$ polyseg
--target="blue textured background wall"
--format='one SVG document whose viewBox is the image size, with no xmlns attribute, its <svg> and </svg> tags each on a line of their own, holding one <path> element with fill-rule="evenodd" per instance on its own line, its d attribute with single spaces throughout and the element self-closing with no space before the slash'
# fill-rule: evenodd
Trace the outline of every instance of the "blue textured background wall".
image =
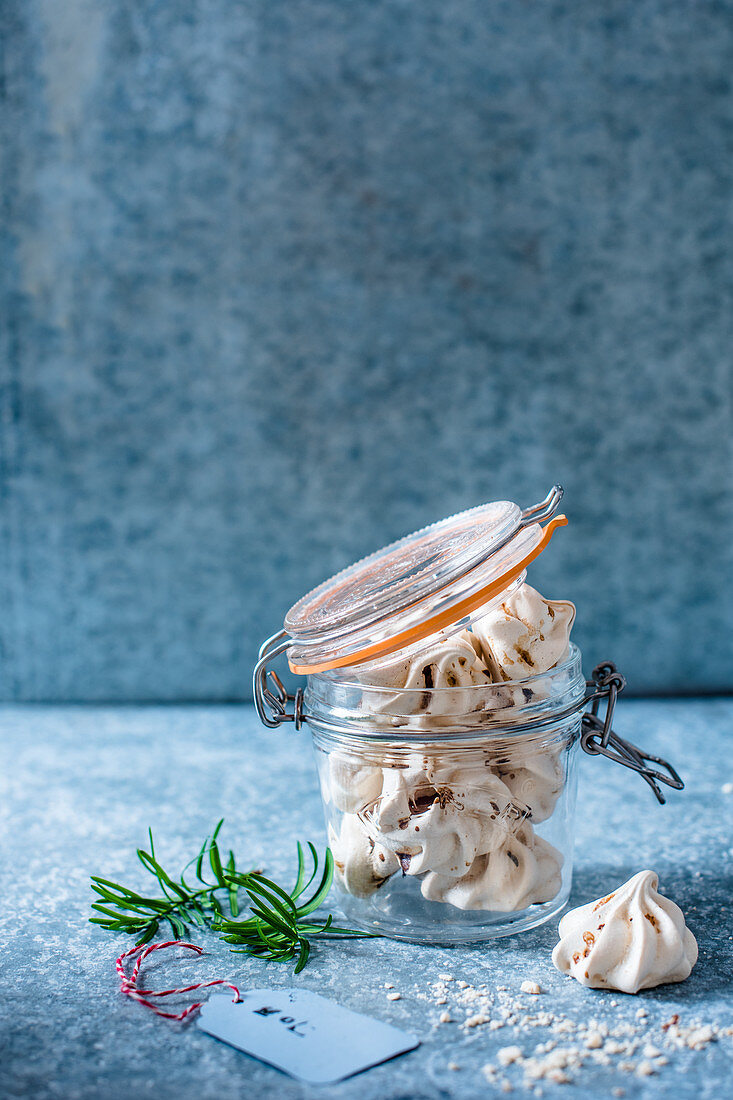
<svg viewBox="0 0 733 1100">
<path fill-rule="evenodd" d="M 620 0 L 526 3 L 515 0 L 249 0 L 116 0 L 17 0 L 2 7 L 5 72 L 3 149 L 7 220 L 2 261 L 9 299 L 1 381 L 0 697 L 17 699 L 158 699 L 247 697 L 253 652 L 297 595 L 330 572 L 403 532 L 487 498 L 535 501 L 560 479 L 571 524 L 532 574 L 550 596 L 574 598 L 580 610 L 576 636 L 590 663 L 609 654 L 622 665 L 636 691 L 733 687 L 732 313 L 733 4 L 703 0 Z"/>
</svg>

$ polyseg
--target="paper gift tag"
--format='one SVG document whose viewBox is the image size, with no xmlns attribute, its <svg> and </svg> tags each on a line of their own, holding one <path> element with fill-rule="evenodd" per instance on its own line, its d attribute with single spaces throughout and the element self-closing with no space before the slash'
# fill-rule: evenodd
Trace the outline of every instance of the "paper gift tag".
<svg viewBox="0 0 733 1100">
<path fill-rule="evenodd" d="M 269 990 L 261 989 L 242 993 L 242 1002 L 234 1003 L 228 995 L 213 995 L 202 1007 L 197 1023 L 205 1032 L 303 1081 L 313 1084 L 327 1084 L 336 1082 L 419 1046 L 417 1038 L 390 1025 L 349 1010 L 315 993 L 300 989 Z"/>
</svg>

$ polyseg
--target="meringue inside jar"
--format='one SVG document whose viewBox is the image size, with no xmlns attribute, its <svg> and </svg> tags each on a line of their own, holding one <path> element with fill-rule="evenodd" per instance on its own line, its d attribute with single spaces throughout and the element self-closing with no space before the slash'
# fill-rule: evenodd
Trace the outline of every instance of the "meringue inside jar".
<svg viewBox="0 0 733 1100">
<path fill-rule="evenodd" d="M 534 927 L 559 913 L 570 895 L 577 759 L 585 688 L 579 649 L 567 640 L 574 610 L 568 613 L 561 657 L 546 672 L 514 679 L 499 676 L 481 649 L 481 621 L 471 624 L 471 631 L 430 639 L 415 653 L 405 652 L 384 663 L 309 675 L 304 700 L 313 737 L 330 846 L 333 852 L 342 905 L 350 921 L 364 929 L 405 940 L 446 944 L 482 941 Z M 527 600 L 539 595 L 529 589 L 515 598 Z M 471 651 L 483 654 L 483 660 L 472 661 Z"/>
</svg>

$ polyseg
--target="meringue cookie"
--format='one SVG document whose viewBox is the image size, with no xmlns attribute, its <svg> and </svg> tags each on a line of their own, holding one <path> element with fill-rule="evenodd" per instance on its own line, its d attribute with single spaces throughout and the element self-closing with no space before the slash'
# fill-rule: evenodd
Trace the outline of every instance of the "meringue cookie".
<svg viewBox="0 0 733 1100">
<path fill-rule="evenodd" d="M 365 685 L 414 692 L 411 696 L 394 696 L 387 693 L 368 701 L 372 712 L 401 714 L 428 711 L 433 714 L 443 713 L 455 705 L 455 700 L 441 699 L 439 695 L 431 694 L 432 689 L 467 687 L 490 684 L 491 676 L 480 659 L 466 631 L 451 637 L 436 635 L 427 646 L 418 650 L 406 650 L 384 660 L 356 668 L 359 682 Z"/>
<path fill-rule="evenodd" d="M 421 812 L 435 801 L 436 793 L 421 767 L 413 766 L 388 767 L 383 770 L 379 797 L 375 802 L 372 817 L 378 830 L 387 833 L 405 828 L 413 812 Z"/>
<path fill-rule="evenodd" d="M 353 814 L 345 814 L 338 834 L 331 825 L 328 830 L 329 842 L 334 859 L 336 879 L 347 892 L 358 897 L 365 897 L 374 893 L 393 874 L 400 869 L 400 863 L 395 854 L 373 841 L 357 816 Z"/>
<path fill-rule="evenodd" d="M 426 757 L 424 764 L 425 775 L 431 784 L 460 809 L 476 816 L 481 824 L 481 835 L 477 854 L 484 854 L 501 846 L 507 837 L 516 831 L 530 815 L 529 809 L 518 801 L 501 777 L 484 765 L 461 766 L 452 761 L 445 761 L 438 757 Z"/>
<path fill-rule="evenodd" d="M 570 601 L 548 601 L 529 585 L 524 583 L 504 601 L 472 624 L 472 630 L 480 643 L 485 662 L 496 682 L 522 680 L 548 671 L 567 657 L 570 631 L 575 617 L 575 607 Z"/>
<path fill-rule="evenodd" d="M 478 817 L 466 811 L 447 788 L 438 791 L 427 779 L 424 772 L 410 769 L 386 769 L 382 796 L 373 812 L 369 815 L 368 828 L 373 839 L 396 854 L 405 874 L 417 875 L 430 870 L 439 870 L 442 874 L 452 877 L 463 875 L 471 865 L 479 849 L 482 833 L 482 824 Z"/>
<path fill-rule="evenodd" d="M 378 765 L 364 763 L 355 758 L 342 756 L 333 751 L 328 758 L 328 776 L 324 783 L 324 797 L 339 809 L 347 813 L 355 813 L 378 797 L 382 788 L 382 770 Z"/>
<path fill-rule="evenodd" d="M 454 816 L 437 805 L 429 810 L 420 824 L 413 824 L 404 837 L 380 835 L 381 842 L 392 850 L 398 859 L 404 875 L 417 876 L 434 870 L 446 877 L 454 879 L 466 874 L 476 856 L 481 830 L 480 823 L 474 819 L 457 822 Z"/>
<path fill-rule="evenodd" d="M 517 804 L 526 808 L 534 824 L 549 819 L 564 787 L 565 777 L 561 749 L 537 748 L 534 753 L 519 750 L 509 753 L 510 763 L 500 765 L 497 770 L 502 781 Z"/>
<path fill-rule="evenodd" d="M 698 950 L 695 938 L 686 926 L 684 916 L 678 906 L 658 893 L 658 875 L 645 869 L 605 897 L 570 911 L 562 919 L 559 925 L 560 942 L 555 947 L 552 957 L 555 966 L 588 987 L 613 989 L 632 994 L 662 984 L 682 981 L 688 977 L 697 960 Z"/>
<path fill-rule="evenodd" d="M 428 900 L 446 902 L 462 910 L 489 910 L 504 912 L 522 910 L 530 905 L 550 901 L 560 891 L 562 880 L 561 876 L 562 856 L 553 846 L 536 835 L 529 824 L 525 824 L 515 833 L 508 837 L 500 847 L 489 853 L 478 857 L 466 875 L 456 880 L 436 873 L 425 874 L 421 884 L 422 895 Z"/>
</svg>

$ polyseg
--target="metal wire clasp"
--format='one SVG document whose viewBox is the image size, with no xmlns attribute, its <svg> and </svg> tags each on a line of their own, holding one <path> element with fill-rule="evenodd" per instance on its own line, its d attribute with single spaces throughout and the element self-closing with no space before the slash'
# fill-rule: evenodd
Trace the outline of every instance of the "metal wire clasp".
<svg viewBox="0 0 733 1100">
<path fill-rule="evenodd" d="M 581 741 L 583 750 L 591 755 L 601 755 L 639 773 L 650 786 L 660 804 L 665 804 L 665 799 L 657 784 L 662 783 L 677 790 L 682 790 L 685 784 L 670 763 L 664 759 L 645 753 L 630 742 L 619 737 L 612 729 L 612 722 L 618 694 L 626 685 L 625 679 L 612 662 L 604 662 L 594 668 L 591 680 L 586 681 L 588 693 L 585 701 L 591 703 L 591 709 L 583 715 Z M 668 774 L 649 768 L 648 762 L 654 763 L 665 769 Z M 606 708 L 603 720 L 599 715 L 600 703 L 606 699 Z"/>
<path fill-rule="evenodd" d="M 522 511 L 519 526 L 523 528 L 531 524 L 538 523 L 554 514 L 564 494 L 564 488 L 559 484 L 555 484 L 545 499 L 537 504 Z M 511 537 L 516 533 L 513 531 Z"/>
<path fill-rule="evenodd" d="M 282 630 L 263 643 L 259 651 L 258 660 L 253 673 L 253 694 L 257 712 L 263 724 L 270 728 L 275 728 L 284 723 L 293 721 L 296 730 L 300 730 L 303 720 L 303 689 L 299 687 L 294 694 L 288 692 L 277 674 L 267 668 L 268 663 L 287 651 L 291 643 L 286 631 Z M 287 712 L 287 704 L 290 700 L 295 704 L 292 712 Z"/>
</svg>

